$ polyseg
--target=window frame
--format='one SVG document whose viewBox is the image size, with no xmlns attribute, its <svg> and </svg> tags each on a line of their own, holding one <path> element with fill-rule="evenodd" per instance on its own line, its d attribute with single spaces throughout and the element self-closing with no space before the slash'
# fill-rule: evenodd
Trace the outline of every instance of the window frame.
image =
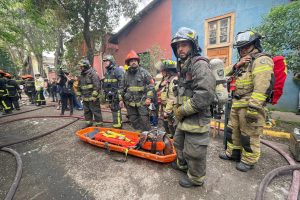
<svg viewBox="0 0 300 200">
<path fill-rule="evenodd" d="M 208 50 L 225 47 L 227 47 L 229 48 L 228 59 L 228 66 L 224 66 L 227 67 L 232 65 L 232 48 L 234 37 L 234 31 L 235 17 L 235 13 L 233 12 L 226 14 L 210 18 L 207 19 L 206 18 L 204 26 L 205 24 L 204 45 L 204 51 L 207 56 L 208 54 Z M 208 43 L 209 37 L 209 31 L 208 26 L 209 22 L 213 22 L 214 21 L 223 19 L 228 17 L 230 18 L 229 29 L 228 38 L 229 36 L 229 41 L 225 43 L 211 45 Z"/>
<path fill-rule="evenodd" d="M 210 49 L 212 48 L 216 48 L 220 47 L 229 46 L 233 44 L 233 36 L 234 18 L 234 13 L 229 13 L 227 14 L 211 18 L 205 20 L 205 47 Z M 216 44 L 209 44 L 209 23 L 215 21 L 217 21 L 217 24 L 220 24 L 220 20 L 224 19 L 226 18 L 230 18 L 230 23 L 228 23 L 229 27 L 228 32 L 228 42 Z M 217 37 L 221 36 L 220 35 L 220 28 L 218 25 L 217 30 Z M 221 39 L 217 38 L 217 42 L 218 41 Z"/>
</svg>

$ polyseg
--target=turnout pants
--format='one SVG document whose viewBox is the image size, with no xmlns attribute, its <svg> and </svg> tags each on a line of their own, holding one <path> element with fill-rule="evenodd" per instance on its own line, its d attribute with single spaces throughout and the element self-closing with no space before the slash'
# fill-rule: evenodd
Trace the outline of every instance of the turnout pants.
<svg viewBox="0 0 300 200">
<path fill-rule="evenodd" d="M 122 126 L 122 121 L 121 108 L 119 106 L 119 101 L 114 101 L 110 104 L 110 108 L 112 112 L 113 123 L 113 127 L 116 128 L 121 128 Z"/>
<path fill-rule="evenodd" d="M 163 119 L 163 126 L 167 134 L 171 136 L 172 137 L 174 136 L 175 132 L 175 119 L 173 119 L 173 116 L 169 116 L 169 117 Z M 160 114 L 162 117 L 165 109 L 165 105 L 161 105 L 160 108 Z"/>
<path fill-rule="evenodd" d="M 151 127 L 149 119 L 149 113 L 146 107 L 147 106 L 129 106 L 128 104 L 127 108 L 127 112 L 129 117 L 129 119 L 134 129 L 144 131 L 150 131 L 151 129 Z"/>
<path fill-rule="evenodd" d="M 260 136 L 263 131 L 263 126 L 265 122 L 265 111 L 260 111 L 258 115 L 258 123 L 247 123 L 245 116 L 247 108 L 232 108 L 231 110 L 230 117 L 228 125 L 227 140 L 227 144 L 226 155 L 233 158 L 237 158 L 237 159 L 241 158 L 241 162 L 245 163 L 249 165 L 253 165 L 257 163 L 259 159 L 260 155 Z"/>
<path fill-rule="evenodd" d="M 11 103 L 16 110 L 19 110 L 20 108 L 19 103 L 18 99 L 19 101 L 19 97 L 17 96 L 13 96 L 15 97 L 8 97 Z"/>
<path fill-rule="evenodd" d="M 174 139 L 174 145 L 176 150 L 177 156 L 177 166 L 181 169 L 187 169 L 187 174 L 190 181 L 198 185 L 202 185 L 204 181 L 206 173 L 206 162 L 207 148 L 209 141 L 209 132 L 201 133 L 192 133 L 180 130 L 178 127 L 175 132 Z"/>
<path fill-rule="evenodd" d="M 69 101 L 70 115 L 74 114 L 73 113 L 73 94 L 69 94 L 63 93 L 61 95 L 62 108 L 61 109 L 61 113 L 63 116 L 65 111 L 66 111 L 68 104 Z"/>
<path fill-rule="evenodd" d="M 3 108 L 5 113 L 7 113 L 11 111 L 12 110 L 12 106 L 11 102 L 7 96 L 0 96 L 0 103 Z"/>
<path fill-rule="evenodd" d="M 44 98 L 43 90 L 39 90 L 41 91 L 37 91 L 36 94 L 36 103 L 38 106 L 41 105 L 46 105 L 45 96 Z"/>
<path fill-rule="evenodd" d="M 83 101 L 84 115 L 86 122 L 88 125 L 101 126 L 103 125 L 102 112 L 101 114 L 100 104 L 100 100 L 98 99 L 95 101 Z M 93 120 L 95 121 L 93 124 Z"/>
</svg>

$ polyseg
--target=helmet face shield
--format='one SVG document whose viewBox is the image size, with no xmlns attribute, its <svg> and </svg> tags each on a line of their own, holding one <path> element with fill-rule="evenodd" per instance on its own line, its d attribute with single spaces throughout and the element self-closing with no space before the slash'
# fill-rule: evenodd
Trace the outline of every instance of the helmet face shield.
<svg viewBox="0 0 300 200">
<path fill-rule="evenodd" d="M 260 40 L 261 39 L 261 35 L 258 33 L 254 32 L 250 30 L 246 30 L 248 31 L 240 32 L 236 35 L 235 41 L 233 47 L 236 48 L 240 48 L 254 43 Z"/>
</svg>

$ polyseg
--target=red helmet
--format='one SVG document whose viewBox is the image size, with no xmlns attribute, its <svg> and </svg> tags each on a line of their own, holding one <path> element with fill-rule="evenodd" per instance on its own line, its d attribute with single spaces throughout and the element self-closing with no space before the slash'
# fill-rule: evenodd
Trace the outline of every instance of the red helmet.
<svg viewBox="0 0 300 200">
<path fill-rule="evenodd" d="M 4 76 L 8 78 L 11 78 L 13 76 L 11 74 L 7 73 L 5 73 Z"/>
<path fill-rule="evenodd" d="M 127 56 L 125 60 L 126 65 L 129 65 L 129 61 L 132 59 L 134 59 L 138 60 L 138 64 L 140 62 L 140 58 L 134 50 L 131 50 Z"/>
</svg>

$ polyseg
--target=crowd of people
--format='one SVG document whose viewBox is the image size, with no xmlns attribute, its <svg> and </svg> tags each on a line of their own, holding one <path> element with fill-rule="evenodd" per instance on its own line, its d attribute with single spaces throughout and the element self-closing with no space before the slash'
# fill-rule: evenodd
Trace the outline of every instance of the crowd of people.
<svg viewBox="0 0 300 200">
<path fill-rule="evenodd" d="M 73 108 L 82 109 L 82 101 L 86 126 L 103 126 L 103 119 L 100 106 L 100 99 L 102 95 L 112 112 L 113 121 L 112 128 L 122 128 L 122 108 L 126 108 L 129 120 L 133 128 L 138 131 L 151 131 L 151 125 L 157 126 L 157 117 L 162 119 L 164 129 L 169 136 L 173 138 L 178 160 L 172 163 L 172 168 L 185 172 L 185 176 L 180 179 L 179 184 L 183 187 L 203 186 L 206 174 L 206 163 L 207 147 L 209 143 L 209 132 L 211 113 L 211 106 L 215 101 L 216 80 L 210 68 L 209 60 L 201 55 L 201 50 L 199 46 L 197 33 L 189 28 L 181 27 L 171 40 L 171 46 L 177 61 L 162 59 L 157 68 L 162 76 L 159 80 L 155 80 L 149 72 L 140 65 L 140 58 L 136 52 L 131 50 L 125 59 L 125 63 L 129 68 L 125 70 L 119 67 L 112 55 L 103 56 L 103 65 L 106 70 L 103 80 L 100 80 L 98 75 L 87 59 L 80 60 L 77 66 L 81 73 L 79 77 L 73 77 L 66 71 L 62 70 L 58 71 L 58 79 L 46 85 L 53 101 L 57 101 L 62 116 L 68 109 L 73 115 Z M 261 36 L 257 33 L 248 30 L 237 35 L 234 46 L 239 52 L 239 61 L 233 66 L 230 76 L 235 78 L 235 89 L 232 93 L 233 100 L 227 135 L 227 149 L 219 155 L 220 159 L 237 161 L 236 169 L 245 172 L 252 169 L 260 157 L 260 144 L 259 137 L 262 132 L 265 116 L 265 106 L 270 90 L 274 64 L 271 58 L 264 54 L 260 42 Z M 13 107 L 18 110 L 19 106 L 15 103 L 21 96 L 19 86 L 13 82 L 9 83 L 10 77 L 1 70 L 0 90 L 2 106 L 5 114 L 10 113 Z M 30 75 L 23 77 L 25 81 L 25 92 L 28 96 L 31 103 L 39 105 L 46 105 L 43 91 L 44 81 L 37 73 L 35 79 Z M 6 94 L 5 84 L 11 85 L 14 92 Z"/>
</svg>

